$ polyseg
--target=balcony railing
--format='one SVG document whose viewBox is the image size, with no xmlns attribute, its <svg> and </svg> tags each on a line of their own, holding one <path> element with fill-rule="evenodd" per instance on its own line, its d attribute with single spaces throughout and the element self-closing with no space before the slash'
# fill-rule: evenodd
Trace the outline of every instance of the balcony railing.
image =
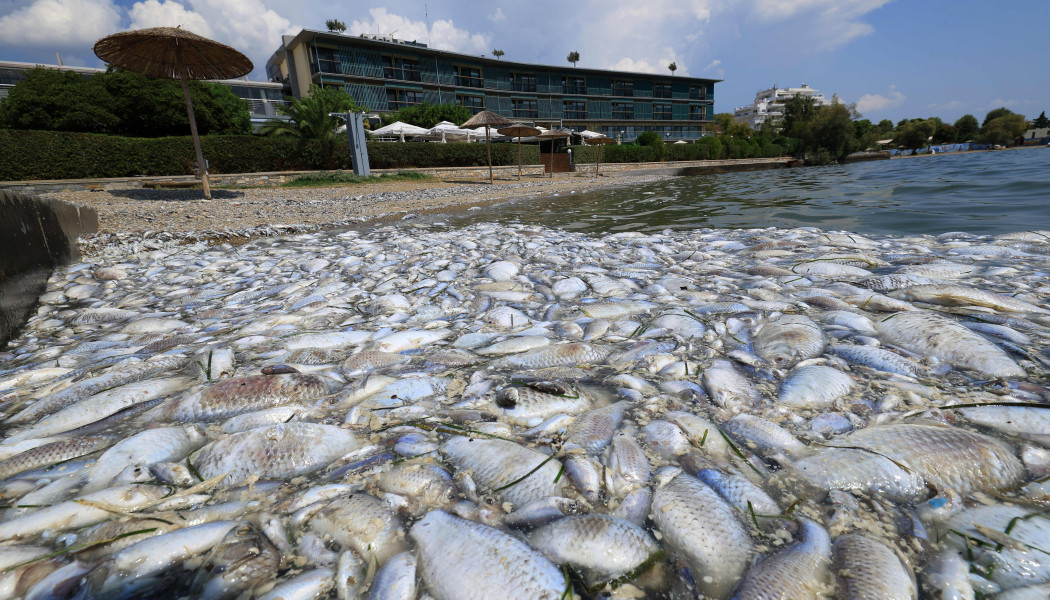
<svg viewBox="0 0 1050 600">
<path fill-rule="evenodd" d="M 587 119 L 587 110 L 565 109 L 563 118 L 570 119 Z"/>
<path fill-rule="evenodd" d="M 565 85 L 563 94 L 567 94 L 586 95 L 587 93 L 585 85 Z"/>
<path fill-rule="evenodd" d="M 537 87 L 535 82 L 522 82 L 514 81 L 511 86 L 513 91 L 524 92 L 537 92 Z"/>
<path fill-rule="evenodd" d="M 456 86 L 465 87 L 484 88 L 484 82 L 483 78 L 458 75 L 456 77 Z"/>
<path fill-rule="evenodd" d="M 538 108 L 514 108 L 512 111 L 514 118 L 538 118 Z"/>
<path fill-rule="evenodd" d="M 338 74 L 342 72 L 339 60 L 325 59 L 319 59 L 310 64 L 314 74 L 315 73 L 329 73 Z"/>
<path fill-rule="evenodd" d="M 419 68 L 404 68 L 384 67 L 384 77 L 387 79 L 394 79 L 398 80 L 419 82 L 421 79 Z"/>
</svg>

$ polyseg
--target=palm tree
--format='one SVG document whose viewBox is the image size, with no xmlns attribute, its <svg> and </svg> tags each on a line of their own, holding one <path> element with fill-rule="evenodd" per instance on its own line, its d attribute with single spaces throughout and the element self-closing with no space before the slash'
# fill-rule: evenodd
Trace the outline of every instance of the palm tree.
<svg viewBox="0 0 1050 600">
<path fill-rule="evenodd" d="M 319 140 L 325 152 L 329 152 L 334 141 L 341 135 L 334 132 L 344 123 L 340 118 L 331 116 L 331 113 L 357 112 L 367 110 L 357 104 L 351 96 L 341 89 L 323 88 L 315 84 L 310 87 L 308 95 L 299 99 L 289 98 L 289 103 L 285 106 L 277 106 L 276 112 L 291 119 L 272 119 L 263 124 L 262 133 L 266 135 L 295 135 L 303 140 Z"/>
<path fill-rule="evenodd" d="M 325 24 L 329 31 L 332 32 L 344 33 L 346 29 L 345 23 L 339 20 L 334 19 L 326 20 Z"/>
<path fill-rule="evenodd" d="M 571 51 L 567 57 L 567 61 L 573 64 L 575 68 L 577 63 L 580 59 L 580 55 L 578 51 Z"/>
<path fill-rule="evenodd" d="M 499 49 L 496 49 L 492 50 L 492 55 L 496 57 L 499 60 L 505 53 L 503 50 Z"/>
<path fill-rule="evenodd" d="M 672 61 L 668 66 L 668 68 L 671 72 L 673 76 L 678 67 L 677 68 L 676 62 Z"/>
</svg>

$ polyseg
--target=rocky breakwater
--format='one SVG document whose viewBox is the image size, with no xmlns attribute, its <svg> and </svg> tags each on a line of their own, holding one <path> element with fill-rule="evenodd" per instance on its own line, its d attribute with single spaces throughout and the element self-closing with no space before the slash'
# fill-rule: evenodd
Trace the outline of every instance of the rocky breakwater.
<svg viewBox="0 0 1050 600">
<path fill-rule="evenodd" d="M 77 239 L 80 234 L 97 232 L 98 224 L 96 210 L 63 202 L 0 190 L 0 347 L 4 344 L 24 322 L 45 286 L 54 267 L 66 263 L 79 256 Z"/>
</svg>

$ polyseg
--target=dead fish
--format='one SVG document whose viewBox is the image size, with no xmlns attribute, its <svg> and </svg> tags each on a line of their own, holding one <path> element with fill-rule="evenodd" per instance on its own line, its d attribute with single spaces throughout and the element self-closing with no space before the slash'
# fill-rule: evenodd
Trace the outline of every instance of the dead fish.
<svg viewBox="0 0 1050 600">
<path fill-rule="evenodd" d="M 821 327 L 807 317 L 800 315 L 783 315 L 777 320 L 763 324 L 753 337 L 756 354 L 763 359 L 781 368 L 789 368 L 801 361 L 818 356 L 822 353 L 827 343 L 827 339 Z"/>
<path fill-rule="evenodd" d="M 288 374 L 260 375 L 231 378 L 209 387 L 203 391 L 176 400 L 156 410 L 157 417 L 166 421 L 184 422 L 221 419 L 257 410 L 316 399 L 327 394 L 330 388 L 325 380 L 315 375 L 292 373 Z"/>
<path fill-rule="evenodd" d="M 911 311 L 893 314 L 876 322 L 880 337 L 887 342 L 924 356 L 931 356 L 950 363 L 966 367 L 994 377 L 1023 377 L 1026 373 L 1006 353 L 984 338 L 948 318 L 926 312 Z"/>
</svg>

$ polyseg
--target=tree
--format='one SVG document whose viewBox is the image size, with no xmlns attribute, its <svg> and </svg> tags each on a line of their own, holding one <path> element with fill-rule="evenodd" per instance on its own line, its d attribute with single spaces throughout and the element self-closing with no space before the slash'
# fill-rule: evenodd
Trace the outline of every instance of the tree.
<svg viewBox="0 0 1050 600">
<path fill-rule="evenodd" d="M 580 59 L 580 55 L 578 51 L 571 51 L 567 57 L 567 62 L 571 62 L 575 68 Z"/>
<path fill-rule="evenodd" d="M 1032 123 L 1032 127 L 1038 129 L 1050 127 L 1050 119 L 1047 118 L 1044 110 Z"/>
<path fill-rule="evenodd" d="M 492 55 L 496 57 L 499 60 L 506 53 L 502 50 L 500 49 L 493 49 L 492 51 Z"/>
<path fill-rule="evenodd" d="M 1027 122 L 1023 115 L 1018 114 L 1012 113 L 999 116 L 986 123 L 981 129 L 981 133 L 980 138 L 984 143 L 1006 145 L 1013 141 L 1017 137 L 1022 136 L 1027 128 Z"/>
<path fill-rule="evenodd" d="M 955 126 L 947 124 L 941 124 L 936 129 L 933 135 L 933 142 L 938 144 L 947 143 L 954 143 L 958 141 L 958 130 Z"/>
<path fill-rule="evenodd" d="M 936 129 L 936 123 L 930 120 L 913 120 L 902 127 L 894 138 L 894 142 L 906 149 L 917 149 L 927 147 L 930 138 L 934 133 Z"/>
<path fill-rule="evenodd" d="M 345 23 L 339 20 L 334 19 L 326 20 L 325 24 L 329 32 L 333 32 L 344 33 L 346 29 Z"/>
<path fill-rule="evenodd" d="M 794 97 L 785 104 L 785 115 L 782 132 L 785 137 L 796 139 L 795 153 L 807 156 L 807 161 L 819 164 L 835 160 L 840 160 L 860 147 L 853 120 L 861 118 L 854 105 L 834 104 L 826 106 L 817 106 L 812 97 L 799 95 Z M 781 144 L 787 147 L 791 144 Z"/>
<path fill-rule="evenodd" d="M 37 68 L 26 71 L 26 78 L 10 89 L 8 98 L 0 103 L 0 127 L 116 134 L 145 137 L 188 135 L 189 124 L 180 82 L 150 78 L 140 74 L 111 67 L 107 71 L 85 78 L 73 72 Z M 251 127 L 248 102 L 234 95 L 229 87 L 219 84 L 192 81 L 190 85 L 198 129 L 201 134 L 247 134 Z"/>
<path fill-rule="evenodd" d="M 382 119 L 384 125 L 399 121 L 429 129 L 442 121 L 448 121 L 453 123 L 460 124 L 470 119 L 472 115 L 469 109 L 459 104 L 438 104 L 423 103 L 404 108 L 396 112 L 383 114 Z"/>
<path fill-rule="evenodd" d="M 965 114 L 954 123 L 954 126 L 957 130 L 957 141 L 964 142 L 974 139 L 979 132 L 979 127 L 976 117 L 970 114 Z"/>
<path fill-rule="evenodd" d="M 353 98 L 343 90 L 338 88 L 323 88 L 315 84 L 310 86 L 307 96 L 299 99 L 290 98 L 287 106 L 276 107 L 278 114 L 290 117 L 290 121 L 275 119 L 268 121 L 263 128 L 263 133 L 267 135 L 289 135 L 296 136 L 303 140 L 319 140 L 325 153 L 330 152 L 334 142 L 340 135 L 334 131 L 343 124 L 342 118 L 331 116 L 331 113 L 340 113 L 366 111 L 367 109 L 356 104 Z"/>
<path fill-rule="evenodd" d="M 668 69 L 671 71 L 672 77 L 678 68 L 675 61 L 673 61 L 668 65 Z"/>
<path fill-rule="evenodd" d="M 1009 115 L 1014 114 L 1013 112 L 1008 109 L 1004 107 L 999 107 L 988 112 L 982 122 L 981 126 L 982 128 L 988 125 L 994 119 Z"/>
<path fill-rule="evenodd" d="M 654 157 L 655 160 L 662 160 L 666 157 L 667 151 L 665 142 L 662 137 L 658 132 L 649 131 L 639 135 L 636 142 L 641 146 L 653 147 Z"/>
<path fill-rule="evenodd" d="M 727 134 L 730 126 L 734 123 L 735 119 L 732 113 L 718 113 L 714 115 L 713 119 L 716 125 L 716 131 L 720 134 Z"/>
</svg>

